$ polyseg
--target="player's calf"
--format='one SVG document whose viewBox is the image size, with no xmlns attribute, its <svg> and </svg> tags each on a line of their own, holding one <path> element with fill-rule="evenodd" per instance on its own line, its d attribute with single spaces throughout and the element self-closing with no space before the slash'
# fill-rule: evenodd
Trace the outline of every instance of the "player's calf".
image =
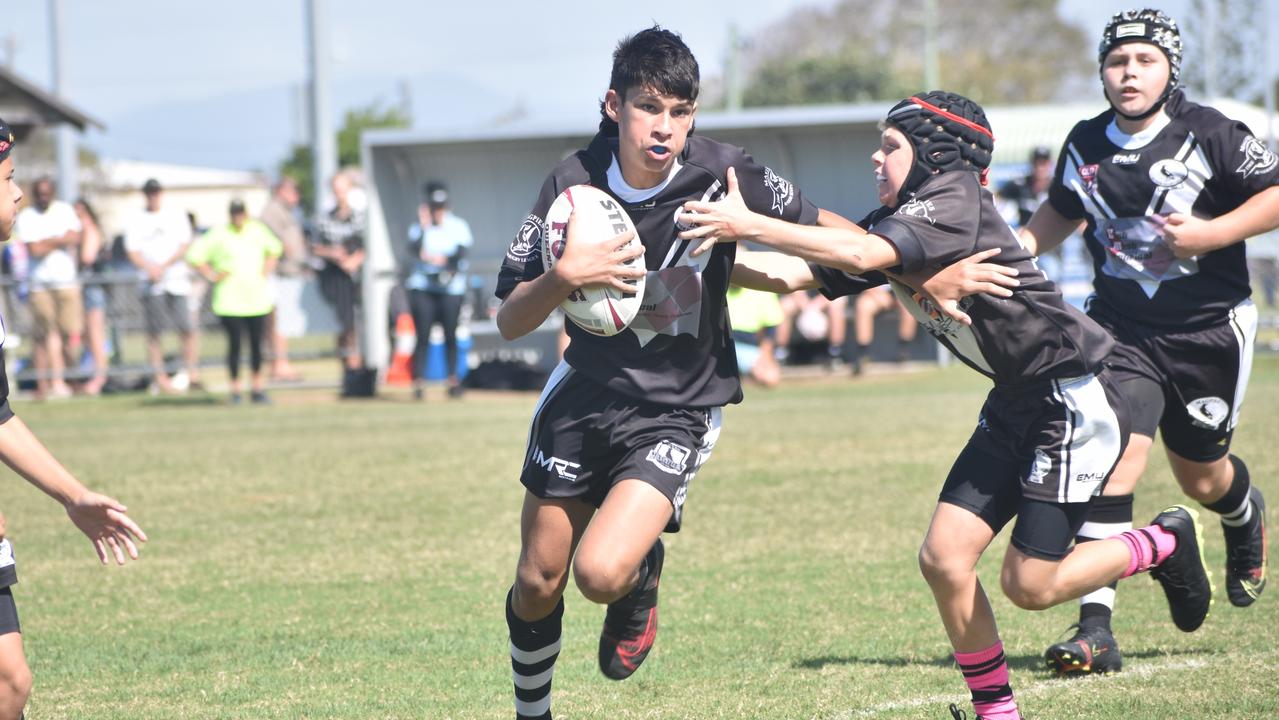
<svg viewBox="0 0 1279 720">
<path fill-rule="evenodd" d="M 634 673 L 646 658 L 654 643 L 658 625 L 657 605 L 659 584 L 664 558 L 664 546 L 659 537 L 645 557 L 637 584 L 627 595 L 609 604 L 604 622 L 599 645 L 599 661 L 601 672 L 610 679 L 622 680 Z"/>
</svg>

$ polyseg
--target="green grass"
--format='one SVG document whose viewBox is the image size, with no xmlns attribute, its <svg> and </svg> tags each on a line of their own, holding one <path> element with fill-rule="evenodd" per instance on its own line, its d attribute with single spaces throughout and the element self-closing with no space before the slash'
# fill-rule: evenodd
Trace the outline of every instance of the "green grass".
<svg viewBox="0 0 1279 720">
<path fill-rule="evenodd" d="M 152 537 L 140 563 L 104 570 L 55 505 L 11 475 L 4 503 L 23 581 L 15 588 L 35 683 L 30 718 L 505 718 L 513 716 L 503 603 L 518 551 L 519 466 L 534 395 L 469 395 L 462 403 L 413 404 L 402 398 L 340 404 L 327 392 L 276 392 L 273 407 L 231 407 L 110 398 L 16 408 L 60 458 L 87 483 L 125 501 Z M 968 698 L 914 557 L 942 478 L 973 427 L 986 385 L 973 372 L 957 367 L 914 375 L 795 383 L 770 392 L 749 388 L 747 403 L 727 410 L 721 445 L 691 488 L 683 532 L 669 537 L 659 641 L 643 670 L 625 683 L 610 683 L 594 667 L 601 611 L 570 588 L 554 704 L 558 718 L 943 718 L 947 704 Z M 1074 618 L 1073 603 L 1038 614 L 1019 610 L 997 595 L 996 607 L 1020 702 L 1031 718 L 1258 718 L 1279 716 L 1279 588 L 1245 611 L 1231 607 L 1221 594 L 1205 627 L 1191 636 L 1175 630 L 1156 584 L 1141 577 L 1123 584 L 1115 626 L 1128 663 L 1121 675 L 1067 682 L 1041 672 L 1041 652 Z M 1236 446 L 1273 502 L 1279 502 L 1279 358 L 1258 358 Z M 1138 492 L 1139 520 L 1180 499 L 1160 453 Z M 1218 585 L 1223 554 L 1220 532 L 1210 526 L 1206 538 Z M 980 569 L 993 589 L 1006 532 Z"/>
</svg>

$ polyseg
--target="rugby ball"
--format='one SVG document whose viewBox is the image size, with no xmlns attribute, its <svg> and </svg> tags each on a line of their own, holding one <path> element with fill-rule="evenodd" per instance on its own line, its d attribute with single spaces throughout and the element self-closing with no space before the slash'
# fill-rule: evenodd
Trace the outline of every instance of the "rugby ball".
<svg viewBox="0 0 1279 720">
<path fill-rule="evenodd" d="M 634 223 L 617 200 L 598 188 L 587 185 L 575 185 L 564 190 L 551 205 L 547 215 L 547 231 L 543 236 L 542 258 L 545 271 L 550 271 L 563 254 L 568 241 L 567 230 L 570 216 L 575 216 L 576 229 L 575 242 L 604 243 L 625 232 L 636 230 Z M 623 332 L 638 314 L 645 287 L 645 277 L 626 281 L 637 289 L 635 293 L 628 294 L 606 285 L 576 288 L 560 305 L 567 317 L 584 330 L 600 336 L 611 336 Z M 627 263 L 627 267 L 644 269 L 644 256 L 640 255 Z M 637 233 L 627 247 L 633 247 L 641 244 Z"/>
</svg>

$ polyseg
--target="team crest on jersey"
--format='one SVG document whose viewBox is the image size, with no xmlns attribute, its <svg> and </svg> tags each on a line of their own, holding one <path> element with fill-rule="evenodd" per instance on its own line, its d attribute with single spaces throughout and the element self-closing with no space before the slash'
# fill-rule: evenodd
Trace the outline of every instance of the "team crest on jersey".
<svg viewBox="0 0 1279 720">
<path fill-rule="evenodd" d="M 545 220 L 534 214 L 529 214 L 517 232 L 515 238 L 508 249 L 507 257 L 513 261 L 522 262 L 526 261 L 539 249 L 542 236 L 546 230 Z"/>
<path fill-rule="evenodd" d="M 1214 430 L 1219 429 L 1228 416 L 1229 412 L 1229 405 L 1224 399 L 1217 397 L 1206 397 L 1193 400 L 1187 404 L 1186 408 L 1193 424 L 1200 427 Z"/>
<path fill-rule="evenodd" d="M 1099 165 L 1097 164 L 1080 165 L 1078 171 L 1084 192 L 1091 196 L 1095 193 L 1097 186 L 1097 176 Z"/>
<path fill-rule="evenodd" d="M 1240 146 L 1240 151 L 1244 156 L 1243 163 L 1235 170 L 1241 177 L 1246 178 L 1255 174 L 1264 174 L 1274 169 L 1279 162 L 1279 157 L 1253 136 L 1249 135 Z"/>
<path fill-rule="evenodd" d="M 935 210 L 933 203 L 929 200 L 923 200 L 915 199 L 903 205 L 899 208 L 898 213 L 906 216 L 923 218 L 931 224 L 935 225 L 935 221 L 931 215 Z"/>
<path fill-rule="evenodd" d="M 1043 484 L 1046 477 L 1052 469 L 1052 460 L 1050 456 L 1041 449 L 1036 449 L 1033 462 L 1025 482 L 1036 484 Z"/>
<path fill-rule="evenodd" d="M 683 474 L 687 467 L 687 462 L 691 454 L 691 450 L 668 440 L 663 440 L 651 449 L 646 459 L 651 462 L 661 471 L 669 474 L 678 475 Z"/>
<path fill-rule="evenodd" d="M 1148 174 L 1151 181 L 1159 187 L 1168 188 L 1174 188 L 1179 186 L 1189 177 L 1189 169 L 1185 163 L 1173 158 L 1168 158 L 1159 161 L 1152 165 Z"/>
<path fill-rule="evenodd" d="M 779 216 L 794 198 L 794 187 L 791 182 L 773 172 L 770 168 L 765 167 L 765 182 L 772 195 L 772 209 Z"/>
</svg>

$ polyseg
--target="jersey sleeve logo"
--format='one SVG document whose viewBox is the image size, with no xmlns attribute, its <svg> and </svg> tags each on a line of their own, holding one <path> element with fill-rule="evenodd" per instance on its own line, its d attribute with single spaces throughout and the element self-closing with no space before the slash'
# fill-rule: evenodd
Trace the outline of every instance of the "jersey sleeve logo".
<svg viewBox="0 0 1279 720">
<path fill-rule="evenodd" d="M 1082 183 L 1082 187 L 1085 193 L 1091 196 L 1095 194 L 1097 187 L 1097 177 L 1099 166 L 1098 164 L 1089 164 L 1078 166 L 1078 173 Z"/>
<path fill-rule="evenodd" d="M 898 213 L 905 216 L 921 218 L 927 221 L 931 225 L 935 225 L 935 221 L 931 214 L 935 211 L 935 207 L 932 201 L 916 199 L 904 204 L 899 208 Z"/>
<path fill-rule="evenodd" d="M 792 201 L 794 197 L 794 187 L 791 182 L 773 172 L 770 168 L 765 167 L 765 183 L 772 195 L 772 201 L 771 210 L 780 215 Z"/>
<path fill-rule="evenodd" d="M 1265 174 L 1274 169 L 1279 162 L 1279 157 L 1253 136 L 1249 135 L 1241 144 L 1239 151 L 1245 157 L 1236 171 L 1243 179 L 1255 174 Z"/>
<path fill-rule="evenodd" d="M 1167 158 L 1157 162 L 1151 166 L 1148 174 L 1150 179 L 1155 185 L 1165 188 L 1174 188 L 1180 186 L 1188 177 L 1190 173 L 1189 168 L 1181 161 L 1174 158 Z"/>
<path fill-rule="evenodd" d="M 507 257 L 513 261 L 520 262 L 526 262 L 539 247 L 542 237 L 546 230 L 546 224 L 544 220 L 535 214 L 529 214 L 517 232 L 507 252 Z"/>
</svg>

